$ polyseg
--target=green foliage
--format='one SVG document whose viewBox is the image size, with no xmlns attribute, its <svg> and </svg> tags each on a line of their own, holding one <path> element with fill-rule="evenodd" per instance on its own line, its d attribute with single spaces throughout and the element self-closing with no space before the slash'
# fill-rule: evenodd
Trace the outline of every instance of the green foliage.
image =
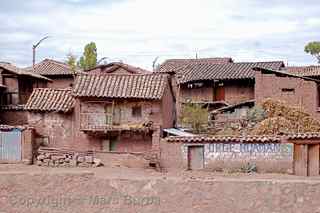
<svg viewBox="0 0 320 213">
<path fill-rule="evenodd" d="M 257 167 L 255 163 L 250 163 L 249 161 L 246 165 L 242 166 L 240 170 L 242 171 L 240 172 L 249 173 L 257 172 Z"/>
<path fill-rule="evenodd" d="M 314 42 L 309 42 L 305 47 L 305 49 L 304 49 L 306 53 L 308 53 L 317 58 L 319 64 L 320 62 L 320 42 L 318 41 L 312 41 Z"/>
<path fill-rule="evenodd" d="M 75 71 L 77 67 L 77 57 L 73 54 L 71 52 L 67 54 L 66 58 L 67 58 L 65 62 L 70 66 L 73 72 L 75 72 Z"/>
<path fill-rule="evenodd" d="M 208 125 L 208 110 L 207 108 L 203 108 L 202 105 L 198 104 L 197 104 L 187 103 L 189 104 L 184 104 L 182 108 L 181 117 L 180 119 L 182 124 L 185 126 L 191 127 L 195 133 L 199 133 L 206 129 Z"/>
<path fill-rule="evenodd" d="M 81 56 L 79 61 L 78 64 L 82 69 L 87 70 L 93 68 L 97 65 L 97 50 L 96 45 L 93 41 L 85 46 L 83 56 Z"/>
<path fill-rule="evenodd" d="M 248 113 L 247 117 L 249 121 L 258 122 L 262 121 L 263 120 L 267 117 L 267 113 L 266 112 L 263 108 L 256 106 L 254 107 L 248 111 Z"/>
</svg>

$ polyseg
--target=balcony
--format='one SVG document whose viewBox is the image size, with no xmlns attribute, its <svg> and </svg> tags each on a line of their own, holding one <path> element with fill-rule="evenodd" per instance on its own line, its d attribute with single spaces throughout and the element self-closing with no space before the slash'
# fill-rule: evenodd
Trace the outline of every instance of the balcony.
<svg viewBox="0 0 320 213">
<path fill-rule="evenodd" d="M 86 132 L 102 132 L 107 133 L 105 132 L 120 131 L 135 131 L 144 132 L 152 130 L 153 124 L 152 126 L 152 122 L 145 122 L 141 123 L 129 124 L 128 123 L 122 124 L 118 116 L 114 116 L 106 113 L 80 113 L 80 130 Z"/>
</svg>

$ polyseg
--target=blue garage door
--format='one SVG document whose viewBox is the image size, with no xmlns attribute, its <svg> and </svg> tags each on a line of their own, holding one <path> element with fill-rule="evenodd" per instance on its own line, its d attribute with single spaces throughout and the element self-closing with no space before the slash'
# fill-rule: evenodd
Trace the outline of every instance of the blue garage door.
<svg viewBox="0 0 320 213">
<path fill-rule="evenodd" d="M 0 131 L 0 161 L 20 161 L 21 159 L 21 132 L 19 129 L 15 129 L 11 131 Z"/>
</svg>

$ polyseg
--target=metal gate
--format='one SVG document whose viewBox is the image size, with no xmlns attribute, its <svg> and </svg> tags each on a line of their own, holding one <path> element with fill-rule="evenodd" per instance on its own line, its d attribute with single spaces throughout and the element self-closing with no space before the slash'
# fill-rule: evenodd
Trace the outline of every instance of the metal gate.
<svg viewBox="0 0 320 213">
<path fill-rule="evenodd" d="M 6 161 L 10 162 L 15 161 L 21 161 L 21 131 L 18 129 L 14 129 L 10 131 L 0 131 L 0 161 Z"/>
</svg>

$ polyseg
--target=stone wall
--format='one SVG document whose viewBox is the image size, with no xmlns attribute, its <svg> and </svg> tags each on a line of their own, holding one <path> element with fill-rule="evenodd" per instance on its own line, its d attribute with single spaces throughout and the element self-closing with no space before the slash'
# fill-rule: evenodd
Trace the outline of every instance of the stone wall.
<svg viewBox="0 0 320 213">
<path fill-rule="evenodd" d="M 259 172 L 277 172 L 292 173 L 293 159 L 293 148 L 292 144 L 278 143 L 213 143 L 195 144 L 167 142 L 164 138 L 161 142 L 161 166 L 165 168 L 188 169 L 188 146 L 201 145 L 204 147 L 204 168 L 208 170 L 213 170 L 220 171 L 224 170 L 229 171 L 239 171 L 248 165 L 252 165 L 256 166 Z"/>
<path fill-rule="evenodd" d="M 51 148 L 46 148 L 40 147 L 37 153 L 36 161 L 36 165 L 40 166 L 53 167 L 96 167 L 101 166 L 103 165 L 100 159 L 96 158 L 93 152 L 79 152 L 68 150 L 57 149 Z"/>
</svg>

